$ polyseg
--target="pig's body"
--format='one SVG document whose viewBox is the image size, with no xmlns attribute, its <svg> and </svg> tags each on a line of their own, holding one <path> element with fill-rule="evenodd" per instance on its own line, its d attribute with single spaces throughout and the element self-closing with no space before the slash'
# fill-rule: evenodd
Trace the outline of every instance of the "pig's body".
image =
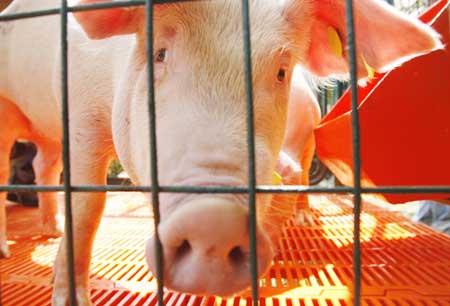
<svg viewBox="0 0 450 306">
<path fill-rule="evenodd" d="M 242 186 L 248 182 L 248 168 L 241 8 L 239 1 L 216 0 L 187 2 L 154 7 L 154 54 L 159 181 L 161 185 Z M 135 183 L 150 185 L 150 160 L 147 101 L 148 84 L 144 9 L 135 7 L 79 13 L 75 15 L 83 30 L 72 21 L 69 25 L 69 95 L 71 159 L 71 183 L 75 185 L 105 185 L 108 164 L 115 152 Z M 251 19 L 257 184 L 271 185 L 285 130 L 291 78 L 295 64 L 301 63 L 319 76 L 347 73 L 346 54 L 338 50 L 329 37 L 339 40 L 345 28 L 342 0 L 290 0 L 284 1 L 250 0 Z M 0 135 L 0 184 L 4 184 L 8 166 L 7 155 L 14 139 L 22 137 L 36 142 L 39 152 L 36 162 L 37 183 L 55 185 L 61 168 L 61 92 L 59 16 L 0 23 L 0 113 L 9 119 L 0 121 L 0 130 L 11 131 Z M 250 284 L 247 199 L 244 195 L 191 195 L 162 193 L 161 198 L 161 222 L 158 228 L 164 253 L 164 284 L 173 289 L 194 293 L 229 295 L 244 289 Z M 360 0 L 356 5 L 359 40 L 358 70 L 361 77 L 367 76 L 366 65 L 379 70 L 402 59 L 440 47 L 433 31 L 394 12 L 388 7 L 375 0 Z M 105 193 L 74 193 L 72 199 L 76 293 L 79 306 L 89 305 L 89 266 L 93 242 L 105 203 Z M 281 221 L 292 214 L 292 207 L 269 208 L 271 196 L 257 195 L 258 223 L 257 230 L 258 274 L 265 272 L 273 256 L 273 243 L 277 241 L 279 226 L 272 226 L 271 219 Z M 53 305 L 68 305 L 67 267 L 64 238 L 55 265 Z M 55 194 L 40 195 L 44 221 L 51 234 L 58 234 Z M 5 12 L 27 11 L 60 6 L 60 0 L 16 0 Z M 150 268 L 155 269 L 154 242 L 152 238 L 146 249 Z M 307 128 L 292 135 L 310 135 L 312 125 L 306 122 Z M 387 28 L 372 21 L 386 20 L 388 31 L 377 32 L 377 27 Z M 398 46 L 398 37 L 404 37 L 409 43 Z M 0 208 L 0 221 L 4 227 L 4 207 Z M 304 152 L 308 146 L 306 139 L 299 150 Z M 392 28 L 404 35 L 391 36 Z M 0 237 L 3 251 L 6 256 L 4 237 Z M 98 0 L 81 0 L 80 3 L 102 2 Z M 378 15 L 367 20 L 368 12 Z M 374 40 L 367 33 L 377 33 Z"/>
<path fill-rule="evenodd" d="M 0 100 L 0 114 L 3 119 L 0 123 L 0 156 L 0 184 L 6 185 L 9 171 L 9 153 L 13 142 L 20 137 L 38 144 L 38 154 L 34 163 L 38 184 L 58 185 L 61 169 L 61 140 L 62 130 L 61 107 L 61 58 L 59 26 L 60 22 L 59 15 L 49 17 L 17 21 L 0 24 Z M 90 151 L 110 159 L 114 151 L 111 134 L 111 116 L 114 93 L 114 80 L 119 80 L 125 68 L 123 59 L 127 57 L 131 47 L 132 35 L 116 37 L 103 41 L 89 40 L 71 15 L 68 27 L 70 35 L 69 55 L 69 69 L 71 77 L 69 81 L 70 121 L 71 134 L 75 133 L 83 139 L 80 150 Z M 42 233 L 52 236 L 60 236 L 62 226 L 58 220 L 56 198 L 54 194 L 39 194 L 44 228 Z M 14 2 L 4 13 L 9 13 L 57 7 L 60 2 L 54 0 L 38 1 L 26 0 Z M 4 195 L 0 197 L 0 227 L 0 257 L 9 255 L 6 245 L 4 207 Z M 39 20 L 39 31 L 36 30 L 36 20 Z M 88 169 L 81 168 L 77 170 L 89 173 Z M 71 160 L 81 167 L 77 161 L 75 156 Z M 99 73 L 89 73 L 94 70 Z"/>
<path fill-rule="evenodd" d="M 29 133 L 34 138 L 42 137 L 53 142 L 60 142 L 62 135 L 61 102 L 61 80 L 60 19 L 59 15 L 42 18 L 14 21 L 1 24 L 0 38 L 2 42 L 0 49 L 0 95 L 16 104 L 30 123 Z M 118 82 L 123 74 L 125 67 L 124 58 L 128 57 L 132 44 L 133 39 L 132 35 L 114 37 L 100 42 L 88 39 L 71 15 L 68 22 L 69 41 L 69 90 L 70 112 L 74 114 L 74 120 L 73 124 L 78 125 L 77 116 L 87 115 L 86 110 L 92 115 L 82 117 L 83 121 L 95 120 L 94 128 L 98 126 L 110 131 L 113 98 L 118 87 L 114 85 L 114 81 Z M 57 7 L 61 2 L 53 0 L 28 1 L 24 0 L 14 2 L 3 14 L 8 14 L 16 11 L 33 10 Z M 39 31 L 35 30 L 37 21 Z"/>
</svg>

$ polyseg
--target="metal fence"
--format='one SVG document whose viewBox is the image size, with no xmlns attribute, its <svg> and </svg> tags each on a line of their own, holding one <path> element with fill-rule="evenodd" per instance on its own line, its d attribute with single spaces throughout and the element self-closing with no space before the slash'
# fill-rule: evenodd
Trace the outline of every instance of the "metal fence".
<svg viewBox="0 0 450 306">
<path fill-rule="evenodd" d="M 405 12 L 412 15 L 418 15 L 422 12 L 429 6 L 435 2 L 437 1 L 435 0 L 387 0 L 387 2 L 395 6 Z"/>
<path fill-rule="evenodd" d="M 256 193 L 280 193 L 315 194 L 320 193 L 353 194 L 354 208 L 354 249 L 353 253 L 354 281 L 354 305 L 359 306 L 361 295 L 361 258 L 360 229 L 361 195 L 365 193 L 437 193 L 450 192 L 450 187 L 407 186 L 399 187 L 388 186 L 376 188 L 362 188 L 361 183 L 360 136 L 359 120 L 357 106 L 358 99 L 356 69 L 356 48 L 354 31 L 353 4 L 352 0 L 346 0 L 347 39 L 350 62 L 350 82 L 352 101 L 352 120 L 354 163 L 354 187 L 334 187 L 272 186 L 257 186 L 255 176 L 255 152 L 252 77 L 252 67 L 248 0 L 242 0 L 242 22 L 243 26 L 244 58 L 246 89 L 247 128 L 248 159 L 249 164 L 248 173 L 248 187 L 211 187 L 177 186 L 161 186 L 158 182 L 158 176 L 156 146 L 156 126 L 152 55 L 153 51 L 153 4 L 187 1 L 189 0 L 139 0 L 119 1 L 86 5 L 68 6 L 66 0 L 61 0 L 61 6 L 57 8 L 28 12 L 17 13 L 0 16 L 0 22 L 5 22 L 20 19 L 59 14 L 61 23 L 61 79 L 63 138 L 63 174 L 64 182 L 63 186 L 32 186 L 28 185 L 0 186 L 0 192 L 19 191 L 64 191 L 65 197 L 65 228 L 67 240 L 67 258 L 69 275 L 70 295 L 70 305 L 76 305 L 75 292 L 71 201 L 73 192 L 139 191 L 150 192 L 154 212 L 156 255 L 158 264 L 155 272 L 158 284 L 158 304 L 163 306 L 163 261 L 161 244 L 159 240 L 157 226 L 160 220 L 159 207 L 159 193 L 233 193 L 248 194 L 249 202 L 249 209 L 250 271 L 252 278 L 252 296 L 254 305 L 258 305 L 259 296 L 258 287 L 256 240 Z M 148 89 L 149 121 L 150 125 L 151 175 L 152 182 L 151 186 L 120 186 L 112 185 L 98 186 L 80 185 L 76 186 L 71 184 L 70 167 L 70 149 L 68 120 L 69 116 L 68 101 L 68 44 L 67 21 L 68 13 L 111 8 L 124 7 L 129 6 L 146 6 L 147 32 Z M 419 5 L 425 1 L 412 1 Z M 406 1 L 400 1 L 404 3 L 413 3 Z"/>
</svg>

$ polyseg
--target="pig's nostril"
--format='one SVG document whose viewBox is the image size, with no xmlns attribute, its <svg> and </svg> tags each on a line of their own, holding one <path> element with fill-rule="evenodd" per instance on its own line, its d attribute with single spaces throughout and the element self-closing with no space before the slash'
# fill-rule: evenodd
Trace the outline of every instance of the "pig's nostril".
<svg viewBox="0 0 450 306">
<path fill-rule="evenodd" d="M 228 257 L 230 260 L 232 264 L 237 265 L 241 264 L 246 258 L 245 254 L 241 248 L 242 247 L 237 246 L 233 248 L 232 248 L 228 255 Z"/>
<path fill-rule="evenodd" d="M 190 252 L 191 249 L 191 245 L 190 244 L 187 240 L 183 240 L 182 244 L 178 247 L 176 251 L 176 255 L 175 255 L 177 259 L 179 259 L 183 257 Z"/>
</svg>

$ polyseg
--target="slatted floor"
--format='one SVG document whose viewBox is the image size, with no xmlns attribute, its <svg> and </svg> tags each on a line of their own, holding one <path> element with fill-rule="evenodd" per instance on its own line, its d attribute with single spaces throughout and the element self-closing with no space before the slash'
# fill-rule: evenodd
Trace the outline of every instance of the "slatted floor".
<svg viewBox="0 0 450 306">
<path fill-rule="evenodd" d="M 362 305 L 373 306 L 450 306 L 450 237 L 435 231 L 423 225 L 413 223 L 396 213 L 390 212 L 373 204 L 376 200 L 368 198 L 365 202 L 362 218 Z M 352 306 L 352 231 L 353 223 L 351 198 L 347 196 L 312 196 L 314 225 L 307 227 L 297 227 L 291 222 L 286 226 L 278 247 L 278 253 L 268 274 L 260 280 L 261 306 Z M 152 230 L 151 213 L 143 197 L 137 194 L 110 194 L 105 215 L 97 237 L 91 269 L 92 273 L 92 298 L 95 305 L 156 305 L 157 301 L 154 292 L 156 285 L 154 278 L 147 269 L 144 257 L 144 245 Z M 12 258 L 0 261 L 2 306 L 41 306 L 50 305 L 51 283 L 51 265 L 57 249 L 58 239 L 44 239 L 38 235 L 38 210 L 14 206 L 8 208 L 8 223 Z M 170 292 L 165 295 L 166 305 L 187 306 L 239 306 L 250 305 L 250 291 L 242 296 L 225 300 L 213 297 L 199 297 Z"/>
</svg>

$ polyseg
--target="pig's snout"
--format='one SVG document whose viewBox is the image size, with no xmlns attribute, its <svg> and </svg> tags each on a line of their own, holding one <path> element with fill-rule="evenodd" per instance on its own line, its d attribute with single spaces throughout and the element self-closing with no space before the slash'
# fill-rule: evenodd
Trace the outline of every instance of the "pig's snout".
<svg viewBox="0 0 450 306">
<path fill-rule="evenodd" d="M 163 247 L 164 257 L 164 285 L 170 289 L 197 294 L 210 294 L 228 296 L 247 288 L 250 284 L 249 239 L 248 213 L 245 207 L 228 199 L 218 197 L 214 198 L 200 198 L 184 204 L 175 211 L 165 220 L 159 226 L 160 239 Z M 257 236 L 258 274 L 264 273 L 273 257 L 272 249 L 267 237 L 258 229 Z M 150 239 L 147 246 L 147 257 L 149 265 L 152 271 L 156 271 L 154 240 Z"/>
</svg>

